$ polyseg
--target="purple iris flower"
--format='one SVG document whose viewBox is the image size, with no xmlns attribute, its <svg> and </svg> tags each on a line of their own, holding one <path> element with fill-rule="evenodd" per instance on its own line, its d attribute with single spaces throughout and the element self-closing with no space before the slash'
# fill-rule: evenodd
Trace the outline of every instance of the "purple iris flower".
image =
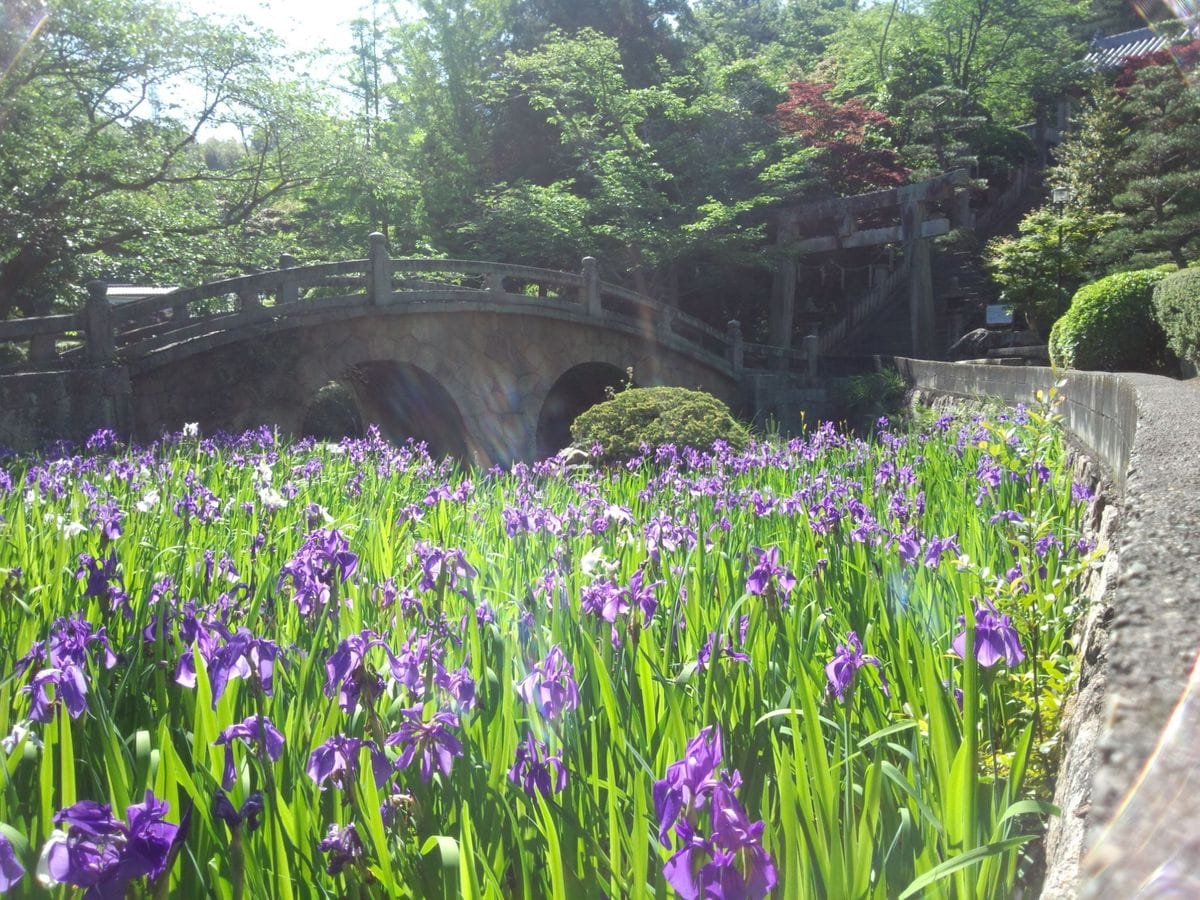
<svg viewBox="0 0 1200 900">
<path fill-rule="evenodd" d="M 327 780 L 340 787 L 357 772 L 360 750 L 365 747 L 370 751 L 372 768 L 377 786 L 382 786 L 391 774 L 391 767 L 386 757 L 373 741 L 335 734 L 311 753 L 306 771 L 319 787 Z"/>
<path fill-rule="evenodd" d="M 385 685 L 382 679 L 367 663 L 367 655 L 372 647 L 383 647 L 391 660 L 395 658 L 380 638 L 368 629 L 356 634 L 351 635 L 341 642 L 336 650 L 325 663 L 327 677 L 324 687 L 325 696 L 331 697 L 337 692 L 339 705 L 348 715 L 352 715 L 357 707 L 360 695 L 365 691 L 369 703 L 382 693 Z"/>
<path fill-rule="evenodd" d="M 455 706 L 460 709 L 467 710 L 474 708 L 476 701 L 476 684 L 470 673 L 469 667 L 465 665 L 448 673 L 439 660 L 436 664 L 434 676 L 434 683 L 449 694 Z"/>
<path fill-rule="evenodd" d="M 712 797 L 711 836 L 706 840 L 684 820 L 680 822 L 677 831 L 683 845 L 664 866 L 664 875 L 682 898 L 764 898 L 777 883 L 777 873 L 771 858 L 762 845 L 763 821 L 752 823 L 729 787 L 719 783 L 714 789 Z"/>
<path fill-rule="evenodd" d="M 45 872 L 50 884 L 68 884 L 87 889 L 82 896 L 87 900 L 105 900 L 124 896 L 128 882 L 144 876 L 154 881 L 166 871 L 180 830 L 179 826 L 164 821 L 169 806 L 147 790 L 143 803 L 128 806 L 125 824 L 113 817 L 110 805 L 82 801 L 60 811 L 54 818 L 55 825 L 64 826 L 53 833 L 43 849 L 39 870 Z"/>
<path fill-rule="evenodd" d="M 695 900 L 726 896 L 712 889 L 719 889 L 719 885 L 712 884 L 711 872 L 706 869 L 705 862 L 710 859 L 715 849 L 711 841 L 693 827 L 684 819 L 677 823 L 675 831 L 681 845 L 664 865 L 664 877 L 683 900 Z"/>
<path fill-rule="evenodd" d="M 758 562 L 747 579 L 746 592 L 756 596 L 769 596 L 778 595 L 783 601 L 789 597 L 797 582 L 793 573 L 779 563 L 779 548 L 775 546 L 765 550 L 757 547 L 752 548 L 758 555 Z"/>
<path fill-rule="evenodd" d="M 296 602 L 301 614 L 306 617 L 327 607 L 336 583 L 343 583 L 354 575 L 358 565 L 358 556 L 350 551 L 347 539 L 337 529 L 317 529 L 306 536 L 305 543 L 282 568 L 278 584 L 280 590 L 290 580 Z"/>
<path fill-rule="evenodd" d="M 746 653 L 735 650 L 732 644 L 732 640 L 717 632 L 709 632 L 707 639 L 698 654 L 697 665 L 699 671 L 704 672 L 714 659 L 727 658 L 735 661 L 749 662 L 750 658 Z M 745 637 L 745 628 L 748 623 L 748 617 L 743 617 L 744 622 L 741 631 L 741 641 L 744 645 Z"/>
<path fill-rule="evenodd" d="M 240 723 L 229 726 L 221 732 L 213 743 L 218 746 L 224 746 L 224 764 L 222 780 L 222 787 L 226 790 L 232 789 L 236 776 L 232 747 L 233 741 L 240 739 L 246 743 L 257 741 L 261 743 L 272 762 L 277 762 L 283 751 L 284 737 L 266 717 L 260 719 L 256 716 L 249 716 Z"/>
<path fill-rule="evenodd" d="M 1021 663 L 1025 657 L 1019 638 L 1009 616 L 1000 614 L 989 604 L 976 606 L 974 648 L 976 659 L 981 667 L 990 668 L 1002 659 L 1011 668 Z M 961 658 L 965 658 L 966 633 L 965 629 L 952 640 L 952 651 Z M 965 620 L 960 616 L 959 624 L 964 626 Z"/>
<path fill-rule="evenodd" d="M 879 674 L 884 695 L 889 697 L 889 686 L 883 671 L 883 665 L 877 657 L 863 654 L 863 646 L 855 631 L 849 631 L 846 645 L 839 644 L 834 657 L 825 667 L 829 690 L 838 700 L 842 700 L 847 691 L 852 687 L 857 671 L 865 665 L 873 665 Z"/>
<path fill-rule="evenodd" d="M 214 818 L 220 819 L 233 831 L 244 827 L 247 833 L 253 832 L 261 825 L 259 817 L 264 812 L 264 797 L 262 791 L 256 791 L 250 794 L 240 809 L 235 808 L 223 790 L 217 789 L 214 793 L 212 812 Z"/>
<path fill-rule="evenodd" d="M 231 679 L 244 678 L 259 686 L 267 697 L 272 695 L 274 666 L 280 650 L 276 643 L 268 639 L 256 638 L 246 628 L 241 628 L 225 644 L 213 652 L 209 665 L 213 696 L 212 705 L 214 709 Z"/>
<path fill-rule="evenodd" d="M 414 629 L 398 655 L 389 654 L 389 665 L 393 678 L 403 686 L 413 698 L 424 696 L 424 681 L 425 675 L 435 655 L 440 655 L 440 650 L 427 633 L 419 633 Z"/>
<path fill-rule="evenodd" d="M 777 875 L 772 861 L 762 845 L 764 822 L 751 822 L 734 794 L 741 781 L 738 773 L 721 770 L 722 743 L 719 728 L 708 727 L 689 743 L 684 758 L 668 767 L 666 778 L 654 785 L 653 793 L 660 840 L 669 849 L 668 833 L 672 831 L 678 843 L 676 851 L 664 866 L 664 876 L 680 896 L 686 898 L 762 898 L 776 885 Z M 703 832 L 705 806 L 708 810 L 708 834 Z"/>
<path fill-rule="evenodd" d="M 442 580 L 447 588 L 465 594 L 465 588 L 459 588 L 459 581 L 477 577 L 478 571 L 466 561 L 465 554 L 461 549 L 436 547 L 418 541 L 414 547 L 422 572 L 422 576 L 418 586 L 421 591 L 435 591 Z"/>
<path fill-rule="evenodd" d="M 671 846 L 666 835 L 679 819 L 699 810 L 704 806 L 705 799 L 717 782 L 717 774 L 722 758 L 722 738 L 720 730 L 714 726 L 708 726 L 689 742 L 682 759 L 668 766 L 665 779 L 655 782 L 652 793 L 659 825 L 659 838 L 665 848 Z"/>
<path fill-rule="evenodd" d="M 920 550 L 920 543 L 914 528 L 908 528 L 895 539 L 901 561 L 905 566 L 915 564 Z"/>
<path fill-rule="evenodd" d="M 446 775 L 450 773 L 454 757 L 463 755 L 462 743 L 449 731 L 459 725 L 457 715 L 447 712 L 436 712 L 430 721 L 424 721 L 422 707 L 417 706 L 402 710 L 404 718 L 397 731 L 387 736 L 385 743 L 390 746 L 401 746 L 401 752 L 395 763 L 396 769 L 404 769 L 410 765 L 418 753 L 422 755 L 420 769 L 422 781 L 427 783 L 431 779 L 435 756 L 438 768 Z"/>
<path fill-rule="evenodd" d="M 954 535 L 939 539 L 936 535 L 931 539 L 927 541 L 923 558 L 923 564 L 928 568 L 936 568 L 940 562 L 942 556 L 949 552 L 957 554 L 961 552 Z"/>
<path fill-rule="evenodd" d="M 536 791 L 546 798 L 565 789 L 567 782 L 567 771 L 560 754 L 551 755 L 545 742 L 537 741 L 530 732 L 517 748 L 515 762 L 507 775 L 512 784 L 520 784 L 527 795 L 533 797 Z"/>
<path fill-rule="evenodd" d="M 6 892 L 24 876 L 25 870 L 17 858 L 12 844 L 4 835 L 0 833 L 0 893 Z"/>
<path fill-rule="evenodd" d="M 544 660 L 536 664 L 527 676 L 517 686 L 518 695 L 526 702 L 534 705 L 542 716 L 550 720 L 557 719 L 563 712 L 577 708 L 579 704 L 578 688 L 574 676 L 574 667 L 556 644 L 550 650 Z"/>
<path fill-rule="evenodd" d="M 771 858 L 761 844 L 765 823 L 761 821 L 752 823 L 730 787 L 720 782 L 713 790 L 711 812 L 712 842 L 718 850 L 707 867 L 709 879 L 716 880 L 722 887 L 721 897 L 764 898 L 777 881 L 777 874 Z"/>
<path fill-rule="evenodd" d="M 53 624 L 48 642 L 33 645 L 28 652 L 17 661 L 16 672 L 21 673 L 32 667 L 34 663 L 47 664 L 34 674 L 23 691 L 31 695 L 30 718 L 42 723 L 52 721 L 54 706 L 61 701 L 72 718 L 78 718 L 86 709 L 87 679 L 85 673 L 90 645 L 97 644 L 103 650 L 105 667 L 110 669 L 116 665 L 117 659 L 110 646 L 103 628 L 97 630 L 79 614 L 69 618 L 60 618 Z M 54 688 L 53 699 L 49 691 L 50 686 Z"/>
<path fill-rule="evenodd" d="M 331 825 L 326 838 L 319 843 L 319 850 L 329 855 L 326 866 L 326 872 L 330 875 L 338 875 L 346 865 L 357 863 L 362 857 L 364 850 L 361 840 L 358 835 L 355 825 L 352 823 L 345 826 Z"/>
<path fill-rule="evenodd" d="M 114 548 L 102 562 L 87 554 L 79 554 L 79 567 L 75 574 L 77 579 L 86 580 L 85 596 L 107 600 L 111 611 L 122 611 L 128 619 L 132 614 L 129 608 L 129 603 L 118 568 L 118 561 Z"/>
</svg>

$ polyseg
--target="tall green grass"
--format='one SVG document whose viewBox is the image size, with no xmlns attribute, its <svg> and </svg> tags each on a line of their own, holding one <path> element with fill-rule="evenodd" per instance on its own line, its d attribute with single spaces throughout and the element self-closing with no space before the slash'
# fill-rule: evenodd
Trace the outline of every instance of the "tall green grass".
<svg viewBox="0 0 1200 900">
<path fill-rule="evenodd" d="M 28 872 L 13 892 L 41 895 L 32 873 L 57 811 L 83 798 L 111 804 L 118 814 L 149 790 L 170 804 L 170 822 L 191 817 L 174 865 L 158 883 L 132 882 L 146 897 L 668 896 L 652 788 L 704 726 L 721 727 L 727 769 L 741 773 L 739 794 L 779 872 L 778 897 L 1002 897 L 1035 876 L 1029 845 L 1042 834 L 1053 779 L 1057 708 L 1072 682 L 1071 623 L 1080 610 L 1074 581 L 1091 557 L 1076 546 L 1080 510 L 1065 472 L 1062 442 L 1045 405 L 995 421 L 943 421 L 925 434 L 882 433 L 869 443 L 823 428 L 787 444 L 754 446 L 744 454 L 653 452 L 623 468 L 565 470 L 552 464 L 503 472 L 462 471 L 379 441 L 286 445 L 265 434 L 205 442 L 171 435 L 152 448 L 7 461 L 12 487 L 0 493 L 0 735 L 5 735 L 0 820 Z M 459 710 L 462 756 L 425 784 L 414 764 L 377 788 L 365 750 L 348 784 L 317 786 L 305 771 L 312 750 L 336 734 L 371 738 L 397 729 L 402 708 L 449 709 L 445 691 L 412 696 L 392 680 L 380 649 L 369 657 L 388 687 L 349 717 L 324 692 L 326 662 L 342 639 L 372 629 L 398 654 L 412 634 L 433 633 L 445 670 L 466 666 L 476 685 L 476 706 Z M 194 689 L 174 680 L 183 645 L 176 626 L 154 627 L 189 601 L 283 648 L 270 697 L 237 678 L 213 706 L 211 672 L 197 647 Z M 38 664 L 17 675 L 17 659 L 50 636 L 55 619 L 78 612 L 105 629 L 119 662 L 108 670 L 94 647 L 88 659 L 88 712 L 74 720 L 60 703 L 48 723 L 30 723 L 27 685 Z M 345 535 L 360 565 L 321 614 L 302 617 L 280 572 L 316 527 Z M 286 738 L 279 762 L 239 742 L 233 806 L 264 792 L 262 827 L 231 829 L 212 813 L 224 759 L 219 731 L 250 716 L 269 718 Z M 1011 617 L 1027 657 L 1021 665 L 984 667 L 950 652 L 957 633 L 974 646 L 974 610 L 982 602 Z M 516 686 L 553 647 L 562 648 L 578 681 L 579 707 L 548 721 L 520 697 Z M 529 796 L 508 778 L 518 745 L 530 731 L 563 759 L 569 782 L 562 792 Z M 623 588 L 639 570 L 654 587 L 657 607 L 648 619 L 636 607 L 611 623 L 580 608 L 586 587 L 606 578 Z M 871 666 L 861 669 L 843 702 L 832 697 L 823 669 L 852 630 L 881 662 L 889 695 Z M 129 613 L 85 593 L 77 557 L 115 552 Z M 461 551 L 478 575 L 421 591 L 418 544 Z M 776 548 L 797 586 L 750 594 L 746 583 L 760 556 L 754 548 Z M 362 856 L 331 875 L 319 846 L 331 827 L 355 824 Z M 930 563 L 904 561 L 898 539 L 910 525 L 918 539 L 954 538 L 958 547 Z M 220 515 L 210 521 L 172 509 L 198 482 L 215 494 Z M 108 543 L 93 518 L 104 502 L 122 510 L 121 536 Z M 697 658 L 712 631 L 749 661 L 718 654 L 702 667 Z M 509 535 L 504 510 L 524 510 L 535 524 Z M 384 604 L 386 581 L 414 599 Z M 856 536 L 865 509 L 879 528 Z M 151 591 L 166 576 L 176 589 L 164 596 Z M 224 554 L 238 575 L 220 574 Z"/>
</svg>

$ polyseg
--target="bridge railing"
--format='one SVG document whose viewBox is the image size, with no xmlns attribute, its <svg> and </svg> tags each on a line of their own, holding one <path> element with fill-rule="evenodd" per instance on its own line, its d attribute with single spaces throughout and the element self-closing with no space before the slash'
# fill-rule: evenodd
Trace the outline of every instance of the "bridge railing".
<svg viewBox="0 0 1200 900">
<path fill-rule="evenodd" d="M 247 329 L 285 317 L 319 315 L 356 307 L 477 303 L 483 306 L 548 306 L 591 319 L 603 319 L 662 344 L 722 361 L 736 373 L 742 368 L 814 369 L 817 349 L 809 346 L 772 355 L 758 345 L 744 345 L 736 320 L 723 331 L 658 300 L 601 280 L 596 259 L 586 256 L 578 274 L 505 263 L 462 260 L 389 257 L 382 235 L 372 235 L 369 255 L 363 259 L 300 265 L 286 253 L 275 270 L 233 277 L 118 304 L 110 303 L 104 282 L 90 282 L 88 300 L 82 312 L 0 322 L 0 343 L 28 341 L 31 349 L 27 363 L 9 368 L 39 368 L 86 363 L 102 365 L 119 360 L 135 359 L 168 346 L 218 332 Z"/>
</svg>

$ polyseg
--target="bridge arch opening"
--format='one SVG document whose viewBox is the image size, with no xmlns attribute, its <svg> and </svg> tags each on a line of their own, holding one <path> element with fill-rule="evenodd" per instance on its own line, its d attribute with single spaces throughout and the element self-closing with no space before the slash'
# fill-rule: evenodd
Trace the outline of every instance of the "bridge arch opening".
<svg viewBox="0 0 1200 900">
<path fill-rule="evenodd" d="M 409 438 L 425 442 L 432 457 L 436 459 L 449 456 L 462 460 L 469 459 L 465 425 L 457 405 L 446 389 L 429 373 L 415 365 L 393 361 L 370 361 L 351 366 L 336 382 L 352 397 L 361 435 L 368 424 L 376 425 L 384 437 L 399 445 Z M 316 406 L 315 402 L 305 419 L 306 431 Z"/>
<path fill-rule="evenodd" d="M 577 416 L 591 407 L 607 399 L 607 389 L 619 390 L 627 379 L 627 373 L 613 365 L 605 363 L 584 363 L 569 369 L 555 381 L 547 395 L 539 415 L 536 436 L 537 453 L 539 458 L 549 457 L 571 444 L 570 426 Z"/>
</svg>

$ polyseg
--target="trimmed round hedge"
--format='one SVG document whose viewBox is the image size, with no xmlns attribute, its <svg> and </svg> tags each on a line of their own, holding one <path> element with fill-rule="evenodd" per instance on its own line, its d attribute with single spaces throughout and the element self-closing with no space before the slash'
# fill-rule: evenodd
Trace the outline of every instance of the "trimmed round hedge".
<svg viewBox="0 0 1200 900">
<path fill-rule="evenodd" d="M 1168 274 L 1164 268 L 1116 273 L 1080 288 L 1073 297 L 1070 308 L 1053 326 L 1049 339 L 1049 351 L 1053 365 L 1078 369 L 1116 371 L 1160 371 L 1168 367 L 1170 357 L 1164 333 L 1153 315 L 1152 296 L 1154 288 Z"/>
<path fill-rule="evenodd" d="M 1165 335 L 1168 346 L 1175 354 L 1200 367 L 1200 268 L 1193 267 L 1169 274 L 1158 283 L 1153 292 L 1153 305 L 1155 316 Z"/>
<path fill-rule="evenodd" d="M 708 393 L 675 387 L 627 388 L 608 400 L 592 407 L 577 417 L 570 429 L 574 443 L 585 450 L 596 444 L 602 446 L 604 458 L 610 460 L 626 459 L 638 455 L 643 444 L 654 447 L 666 444 L 708 450 L 717 439 L 723 440 L 736 450 L 742 449 L 749 441 L 749 431 L 734 419 L 726 405 Z"/>
</svg>

